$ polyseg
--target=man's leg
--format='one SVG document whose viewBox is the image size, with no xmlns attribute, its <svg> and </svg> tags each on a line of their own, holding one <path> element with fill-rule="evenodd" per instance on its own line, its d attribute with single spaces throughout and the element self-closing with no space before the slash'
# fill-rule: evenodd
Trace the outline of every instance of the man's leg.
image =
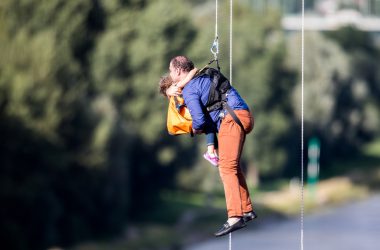
<svg viewBox="0 0 380 250">
<path fill-rule="evenodd" d="M 246 182 L 246 179 L 241 169 L 239 163 L 238 171 L 238 175 L 240 187 L 240 194 L 242 198 L 242 207 L 244 214 L 253 210 L 253 207 L 251 201 L 250 196 Z M 245 110 L 236 110 L 235 112 L 242 124 L 246 133 L 247 134 L 251 132 L 253 128 L 253 117 L 252 117 L 250 112 Z M 245 141 L 245 137 L 240 148 L 239 162 L 240 162 L 241 154 L 243 150 Z"/>
<path fill-rule="evenodd" d="M 239 125 L 234 122 L 233 118 L 228 114 L 223 120 L 219 132 L 219 152 L 220 156 L 219 167 L 220 174 L 224 187 L 227 209 L 228 213 L 228 217 L 242 216 L 243 212 L 247 212 L 252 210 L 251 202 L 249 197 L 249 193 L 244 176 L 239 166 L 240 157 L 244 142 L 244 138 L 245 136 Z M 235 111 L 248 133 L 252 129 L 252 119 L 251 119 L 248 111 L 240 110 L 242 111 Z"/>
</svg>

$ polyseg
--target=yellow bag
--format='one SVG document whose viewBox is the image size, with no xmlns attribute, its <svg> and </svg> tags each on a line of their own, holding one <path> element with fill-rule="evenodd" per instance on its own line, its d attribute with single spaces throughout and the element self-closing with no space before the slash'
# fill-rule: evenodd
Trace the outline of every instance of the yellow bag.
<svg viewBox="0 0 380 250">
<path fill-rule="evenodd" d="M 183 98 L 179 97 L 170 97 L 168 110 L 167 117 L 167 127 L 169 134 L 174 135 L 178 135 L 190 133 L 191 135 L 193 134 L 192 129 L 192 119 L 190 113 L 188 109 L 184 104 L 184 102 Z"/>
</svg>

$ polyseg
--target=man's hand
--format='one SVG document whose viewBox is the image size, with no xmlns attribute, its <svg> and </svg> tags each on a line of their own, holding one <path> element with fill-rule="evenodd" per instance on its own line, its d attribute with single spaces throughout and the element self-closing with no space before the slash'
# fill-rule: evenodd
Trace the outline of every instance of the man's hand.
<svg viewBox="0 0 380 250">
<path fill-rule="evenodd" d="M 169 97 L 170 96 L 178 96 L 182 93 L 181 92 L 180 88 L 174 85 L 170 86 L 166 91 L 166 95 Z"/>
<path fill-rule="evenodd" d="M 204 132 L 201 130 L 191 129 L 193 130 L 193 134 L 201 134 Z"/>
</svg>

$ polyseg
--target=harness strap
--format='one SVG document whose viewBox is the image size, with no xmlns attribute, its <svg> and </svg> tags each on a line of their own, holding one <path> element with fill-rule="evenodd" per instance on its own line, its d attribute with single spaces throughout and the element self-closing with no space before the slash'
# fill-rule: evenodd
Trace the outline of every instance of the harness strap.
<svg viewBox="0 0 380 250">
<path fill-rule="evenodd" d="M 212 60 L 202 68 L 196 72 L 195 76 L 198 76 L 203 72 L 214 62 L 216 62 L 217 68 L 220 73 L 219 59 L 218 61 L 218 59 L 214 59 Z"/>
<path fill-rule="evenodd" d="M 232 117 L 234 120 L 241 128 L 244 133 L 245 134 L 246 134 L 243 126 L 240 120 L 237 116 L 236 114 L 230 106 L 225 102 L 223 106 Z"/>
</svg>

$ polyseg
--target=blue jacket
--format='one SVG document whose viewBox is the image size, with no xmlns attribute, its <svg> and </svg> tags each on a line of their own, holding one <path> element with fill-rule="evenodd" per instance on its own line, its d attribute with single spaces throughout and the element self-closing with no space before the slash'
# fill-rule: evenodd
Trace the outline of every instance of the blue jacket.
<svg viewBox="0 0 380 250">
<path fill-rule="evenodd" d="M 218 131 L 221 123 L 220 112 L 227 112 L 223 110 L 219 110 L 208 112 L 205 107 L 206 103 L 207 103 L 210 89 L 211 81 L 210 77 L 206 75 L 202 75 L 192 79 L 183 89 L 182 93 L 185 103 L 189 110 L 192 117 L 192 125 L 194 129 L 198 130 L 202 130 L 205 132 L 214 132 Z M 249 110 L 248 106 L 236 90 L 232 87 L 227 94 L 227 102 L 230 107 L 235 110 Z"/>
</svg>

